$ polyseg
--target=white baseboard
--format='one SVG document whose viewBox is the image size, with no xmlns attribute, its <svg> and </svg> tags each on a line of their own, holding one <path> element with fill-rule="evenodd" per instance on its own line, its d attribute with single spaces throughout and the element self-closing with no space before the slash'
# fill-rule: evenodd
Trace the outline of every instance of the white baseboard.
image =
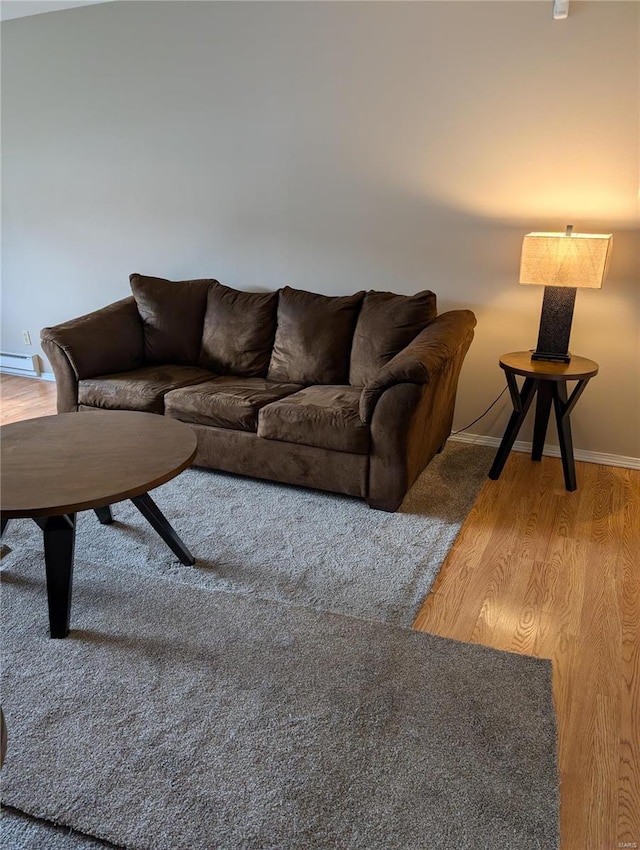
<svg viewBox="0 0 640 850">
<path fill-rule="evenodd" d="M 36 378 L 40 377 L 35 371 L 20 369 L 2 365 L 0 368 L 0 373 L 19 376 L 32 378 Z"/>
<path fill-rule="evenodd" d="M 0 352 L 0 371 L 9 374 L 20 375 L 26 377 L 38 377 L 40 374 L 40 362 L 37 355 L 7 352 Z"/>
<path fill-rule="evenodd" d="M 574 449 L 574 456 L 575 460 L 604 465 L 640 470 L 640 458 L 630 457 L 612 454 Z M 498 448 L 502 438 L 474 434 L 467 432 L 461 432 L 448 438 L 454 441 L 490 446 Z M 521 452 L 530 453 L 533 445 L 529 442 L 515 441 L 513 450 Z M 558 446 L 545 446 L 543 454 L 547 456 L 560 458 L 561 454 Z"/>
<path fill-rule="evenodd" d="M 6 374 L 15 375 L 53 382 L 55 382 L 55 376 L 53 372 L 40 372 L 39 374 L 34 371 L 18 370 L 0 363 L 0 374 Z"/>
</svg>

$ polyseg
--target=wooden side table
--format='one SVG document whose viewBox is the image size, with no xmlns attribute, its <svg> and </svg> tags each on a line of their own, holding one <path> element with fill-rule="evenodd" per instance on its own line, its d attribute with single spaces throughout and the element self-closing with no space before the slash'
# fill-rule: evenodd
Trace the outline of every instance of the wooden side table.
<svg viewBox="0 0 640 850">
<path fill-rule="evenodd" d="M 502 355 L 499 362 L 500 367 L 504 370 L 514 409 L 489 474 L 489 478 L 497 480 L 500 475 L 536 393 L 538 394 L 535 417 L 532 453 L 532 460 L 541 461 L 552 403 L 554 407 L 566 489 L 573 492 L 577 488 L 570 419 L 570 415 L 590 379 L 598 373 L 599 366 L 596 362 L 582 357 L 572 356 L 569 364 L 532 360 L 529 350 Z M 576 385 L 568 397 L 566 381 L 577 381 Z M 525 377 L 522 389 L 518 389 L 516 375 Z"/>
</svg>

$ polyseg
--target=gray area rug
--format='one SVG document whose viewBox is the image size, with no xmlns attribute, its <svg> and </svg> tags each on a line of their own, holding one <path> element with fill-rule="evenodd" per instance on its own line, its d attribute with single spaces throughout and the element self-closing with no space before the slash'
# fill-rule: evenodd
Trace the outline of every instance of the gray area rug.
<svg viewBox="0 0 640 850">
<path fill-rule="evenodd" d="M 490 846 L 547 847 L 557 847 L 557 801 L 553 712 L 547 663 L 297 609 L 290 604 L 409 627 L 486 476 L 494 452 L 489 449 L 451 442 L 422 475 L 396 515 L 371 510 L 361 500 L 193 469 L 153 492 L 153 496 L 197 557 L 196 567 L 182 567 L 128 502 L 115 506 L 116 525 L 103 528 L 89 512 L 79 518 L 71 639 L 48 641 L 41 533 L 31 521 L 12 521 L 4 538 L 14 551 L 3 560 L 6 655 L 3 700 L 10 727 L 10 751 L 2 779 L 4 801 L 67 826 L 59 827 L 8 808 L 0 826 L 0 845 L 13 850 L 93 850 L 110 846 L 95 835 L 132 848 L 272 848 L 426 847 L 416 830 L 415 804 L 439 822 L 429 825 L 429 848 L 478 847 L 480 835 L 491 834 Z M 236 771 L 219 783 L 219 763 L 198 757 L 211 750 Z M 33 789 L 51 788 L 46 805 L 31 803 Z M 502 747 L 512 764 L 494 764 L 493 747 Z M 184 784 L 195 796 L 176 805 L 175 794 Z M 129 786 L 141 763 L 148 765 L 136 790 Z M 203 825 L 213 820 L 224 831 L 211 838 Z M 502 704 L 505 680 L 519 691 Z M 377 819 L 389 815 L 389 826 L 381 831 Z M 376 767 L 371 762 L 389 732 Z M 335 668 L 324 680 L 328 657 Z M 211 625 L 202 614 L 214 606 Z M 529 784 L 527 805 L 521 791 Z"/>
<path fill-rule="evenodd" d="M 443 453 L 433 460 L 409 492 L 400 510 L 392 514 L 370 509 L 363 500 L 193 468 L 152 492 L 152 496 L 197 559 L 196 567 L 183 567 L 130 502 L 119 503 L 112 508 L 116 524 L 101 527 L 92 511 L 79 515 L 76 558 L 133 572 L 161 576 L 206 588 L 283 601 L 372 620 L 410 626 L 433 582 L 487 474 L 493 455 L 493 449 L 451 442 Z M 32 520 L 11 520 L 3 539 L 15 552 L 42 559 L 42 535 Z M 2 563 L 10 566 L 13 552 Z"/>
<path fill-rule="evenodd" d="M 413 631 L 240 594 L 213 591 L 90 563 L 78 552 L 74 599 L 74 630 L 67 640 L 51 641 L 47 635 L 42 562 L 25 555 L 3 569 L 3 701 L 10 743 L 2 778 L 4 802 L 23 811 L 136 850 L 331 850 L 452 850 L 478 848 L 536 850 L 558 847 L 558 791 L 550 663 L 422 634 Z"/>
<path fill-rule="evenodd" d="M 118 850 L 117 845 L 87 836 L 67 827 L 57 826 L 47 821 L 30 817 L 15 809 L 4 808 L 0 816 L 0 846 L 5 850 L 110 850 L 114 849 Z"/>
</svg>

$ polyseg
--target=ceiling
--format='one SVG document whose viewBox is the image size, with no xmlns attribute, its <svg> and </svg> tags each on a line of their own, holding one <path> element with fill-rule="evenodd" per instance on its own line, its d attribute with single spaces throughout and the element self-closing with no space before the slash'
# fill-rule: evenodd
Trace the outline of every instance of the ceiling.
<svg viewBox="0 0 640 850">
<path fill-rule="evenodd" d="M 109 0 L 3 0 L 0 3 L 0 20 L 3 21 L 28 16 L 93 4 L 103 2 L 109 2 Z"/>
</svg>

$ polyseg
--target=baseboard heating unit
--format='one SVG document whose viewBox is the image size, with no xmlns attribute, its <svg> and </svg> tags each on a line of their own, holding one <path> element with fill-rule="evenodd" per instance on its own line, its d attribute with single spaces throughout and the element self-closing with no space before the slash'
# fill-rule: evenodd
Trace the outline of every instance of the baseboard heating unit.
<svg viewBox="0 0 640 850">
<path fill-rule="evenodd" d="M 0 372 L 4 373 L 35 377 L 39 377 L 41 373 L 39 355 L 20 354 L 4 352 L 0 352 Z"/>
</svg>

